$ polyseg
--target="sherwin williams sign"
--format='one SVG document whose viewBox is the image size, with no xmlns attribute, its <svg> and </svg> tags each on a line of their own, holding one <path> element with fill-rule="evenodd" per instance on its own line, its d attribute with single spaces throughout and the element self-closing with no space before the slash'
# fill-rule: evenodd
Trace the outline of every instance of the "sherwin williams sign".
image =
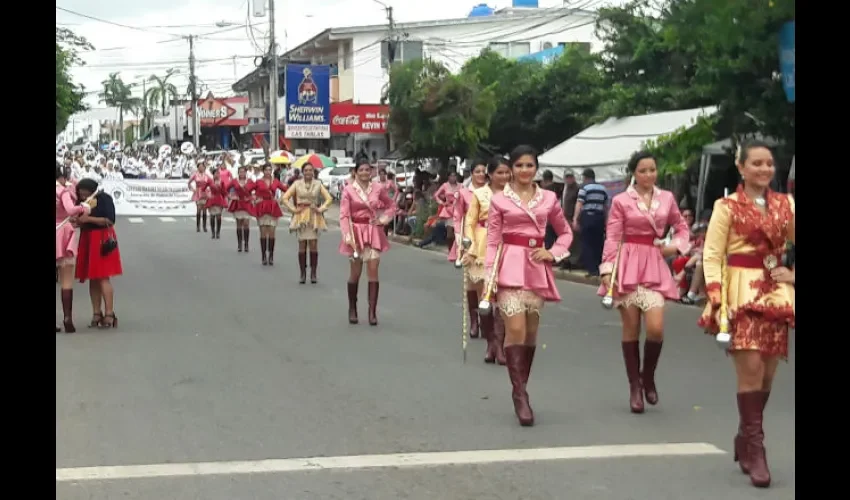
<svg viewBox="0 0 850 500">
<path fill-rule="evenodd" d="M 325 65 L 311 65 L 289 64 L 286 67 L 286 95 L 285 138 L 290 139 L 330 139 L 330 67 Z"/>
</svg>

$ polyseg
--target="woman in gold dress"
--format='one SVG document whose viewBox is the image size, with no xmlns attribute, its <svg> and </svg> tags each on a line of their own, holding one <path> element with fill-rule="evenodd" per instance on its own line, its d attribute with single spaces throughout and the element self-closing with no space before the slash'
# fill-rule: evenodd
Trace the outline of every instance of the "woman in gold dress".
<svg viewBox="0 0 850 500">
<path fill-rule="evenodd" d="M 282 203 L 292 214 L 290 226 L 290 232 L 298 234 L 298 259 L 300 271 L 300 284 L 306 283 L 307 257 L 308 250 L 310 257 L 310 280 L 313 285 L 317 282 L 318 248 L 317 244 L 319 232 L 327 230 L 324 214 L 330 206 L 333 200 L 326 188 L 315 177 L 315 167 L 306 163 L 302 169 L 302 178 L 296 180 L 283 196 Z"/>
<path fill-rule="evenodd" d="M 739 414 L 739 428 L 734 440 L 735 459 L 755 487 L 768 487 L 771 481 L 764 444 L 763 416 L 779 361 L 788 357 L 788 331 L 795 326 L 795 271 L 781 265 L 787 240 L 795 244 L 795 205 L 792 197 L 769 190 L 775 173 L 774 159 L 768 145 L 762 142 L 749 142 L 740 149 L 737 166 L 743 181 L 735 193 L 715 202 L 705 241 L 703 263 L 709 301 L 698 323 L 710 334 L 718 334 L 721 288 L 725 288 L 731 339 L 729 347 L 737 375 L 737 403 Z"/>
<path fill-rule="evenodd" d="M 470 284 L 475 290 L 478 297 L 483 297 L 486 275 L 484 264 L 487 244 L 487 222 L 491 198 L 493 193 L 502 191 L 511 178 L 511 170 L 507 159 L 495 156 L 487 165 L 488 184 L 473 191 L 464 224 L 464 236 L 473 242 L 464 255 L 463 262 Z M 480 315 L 480 332 L 487 342 L 487 346 L 484 361 L 490 363 L 506 364 L 504 349 L 505 330 L 503 321 L 497 307 L 492 307 L 490 314 Z"/>
</svg>

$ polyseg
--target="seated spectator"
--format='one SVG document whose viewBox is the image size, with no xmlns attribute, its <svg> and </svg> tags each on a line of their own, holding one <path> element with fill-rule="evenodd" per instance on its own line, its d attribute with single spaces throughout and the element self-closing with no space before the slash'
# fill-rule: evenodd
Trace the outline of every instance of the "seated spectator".
<svg viewBox="0 0 850 500">
<path fill-rule="evenodd" d="M 679 285 L 682 295 L 681 302 L 685 304 L 693 304 L 702 300 L 704 293 L 704 277 L 702 263 L 702 255 L 706 230 L 711 213 L 707 213 L 699 223 L 692 225 L 691 238 L 692 247 L 689 254 L 676 258 L 672 264 L 674 279 Z M 694 219 L 693 212 L 686 209 L 682 215 L 691 225 Z"/>
</svg>

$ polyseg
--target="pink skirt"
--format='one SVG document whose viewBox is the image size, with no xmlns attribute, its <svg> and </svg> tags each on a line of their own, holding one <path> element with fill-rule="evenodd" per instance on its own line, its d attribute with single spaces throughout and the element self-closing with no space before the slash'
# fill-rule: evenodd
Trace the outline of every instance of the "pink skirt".
<svg viewBox="0 0 850 500">
<path fill-rule="evenodd" d="M 632 243 L 623 243 L 617 271 L 615 297 L 627 295 L 638 290 L 639 286 L 651 291 L 659 292 L 666 300 L 678 300 L 680 297 L 678 288 L 673 279 L 670 268 L 658 248 L 649 245 Z M 603 296 L 608 292 L 602 284 L 597 291 L 598 296 Z"/>
<path fill-rule="evenodd" d="M 76 257 L 78 251 L 79 241 L 76 229 L 71 224 L 67 223 L 61 228 L 56 231 L 56 260 L 59 261 L 63 259 Z"/>
<path fill-rule="evenodd" d="M 560 302 L 561 298 L 556 286 L 551 264 L 540 262 L 536 262 L 531 259 L 532 249 L 516 245 L 509 245 L 505 244 L 503 248 L 502 261 L 497 280 L 497 285 L 499 289 L 505 288 L 523 290 L 532 292 L 546 302 Z"/>
<path fill-rule="evenodd" d="M 352 224 L 354 231 L 354 236 L 359 252 L 366 248 L 370 248 L 378 252 L 382 253 L 388 250 L 390 246 L 382 226 L 375 225 L 368 223 L 359 223 L 355 222 Z M 352 247 L 346 242 L 343 236 L 339 246 L 339 253 L 348 257 L 351 257 L 353 253 Z"/>
</svg>

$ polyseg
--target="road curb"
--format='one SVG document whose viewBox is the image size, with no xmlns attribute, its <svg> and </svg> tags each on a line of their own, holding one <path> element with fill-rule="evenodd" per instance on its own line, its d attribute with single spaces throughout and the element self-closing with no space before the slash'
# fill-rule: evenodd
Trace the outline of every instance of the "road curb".
<svg viewBox="0 0 850 500">
<path fill-rule="evenodd" d="M 601 283 L 598 278 L 592 278 L 588 277 L 583 273 L 572 272 L 554 268 L 553 272 L 556 279 L 582 284 L 597 286 Z M 389 238 L 392 242 L 405 245 L 412 246 L 422 240 L 406 236 L 390 234 Z M 445 254 L 443 247 L 433 247 L 429 248 L 423 248 L 423 250 L 441 254 Z"/>
</svg>

